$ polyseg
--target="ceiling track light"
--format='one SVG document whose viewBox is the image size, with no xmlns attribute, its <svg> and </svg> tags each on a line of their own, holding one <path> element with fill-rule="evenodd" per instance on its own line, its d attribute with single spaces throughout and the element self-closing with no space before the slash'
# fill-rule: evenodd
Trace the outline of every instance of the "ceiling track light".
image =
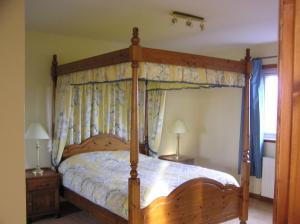
<svg viewBox="0 0 300 224">
<path fill-rule="evenodd" d="M 174 11 L 171 13 L 172 17 L 172 21 L 171 19 L 172 24 L 174 24 L 178 23 L 178 20 L 179 18 L 184 19 L 186 20 L 185 24 L 187 25 L 185 26 L 191 27 L 193 26 L 193 22 L 199 22 L 199 26 L 202 32 L 204 30 L 206 21 L 204 17 L 202 17 L 186 13 L 175 11 Z"/>
</svg>

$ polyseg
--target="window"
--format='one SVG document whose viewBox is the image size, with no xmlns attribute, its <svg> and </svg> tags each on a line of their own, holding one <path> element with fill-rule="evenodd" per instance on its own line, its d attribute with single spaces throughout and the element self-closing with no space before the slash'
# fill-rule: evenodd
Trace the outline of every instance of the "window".
<svg viewBox="0 0 300 224">
<path fill-rule="evenodd" d="M 265 103 L 264 114 L 265 112 L 264 119 L 264 136 L 265 140 L 276 140 L 277 115 L 278 93 L 278 79 L 277 70 L 275 69 L 267 69 L 269 70 L 264 70 L 265 92 L 265 100 L 264 105 Z"/>
</svg>

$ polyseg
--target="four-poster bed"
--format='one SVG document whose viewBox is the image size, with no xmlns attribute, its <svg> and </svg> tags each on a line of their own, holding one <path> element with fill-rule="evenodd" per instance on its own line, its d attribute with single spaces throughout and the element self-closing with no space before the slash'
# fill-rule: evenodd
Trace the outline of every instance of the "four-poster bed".
<svg viewBox="0 0 300 224">
<path fill-rule="evenodd" d="M 131 79 L 131 107 L 130 144 L 114 135 L 101 134 L 93 136 L 81 143 L 68 146 L 58 154 L 57 166 L 61 158 L 64 160 L 74 155 L 86 152 L 103 151 L 121 151 L 126 150 L 130 152 L 130 176 L 128 180 L 128 222 L 125 218 L 111 212 L 107 209 L 95 204 L 89 200 L 67 188 L 63 187 L 64 195 L 70 202 L 91 213 L 104 223 L 156 224 L 179 223 L 217 223 L 238 217 L 242 223 L 246 223 L 248 216 L 249 182 L 250 167 L 249 154 L 249 91 L 251 67 L 250 60 L 250 50 L 247 49 L 245 60 L 239 61 L 228 60 L 210 57 L 161 50 L 141 47 L 139 44 L 138 29 L 134 28 L 130 47 L 128 48 L 66 64 L 58 65 L 56 56 L 53 57 L 52 68 L 52 75 L 54 82 L 54 88 L 57 88 L 58 78 L 73 73 L 78 73 L 72 84 L 81 84 L 80 81 L 84 79 L 80 72 L 100 68 L 109 68 L 109 66 L 130 63 L 131 70 L 130 75 L 124 78 Z M 146 63 L 152 63 L 171 66 L 158 71 L 176 71 L 180 70 L 184 71 L 188 70 L 194 72 L 193 74 L 202 74 L 200 70 L 194 71 L 193 69 L 219 70 L 224 71 L 221 78 L 230 83 L 234 77 L 238 77 L 237 73 L 244 75 L 242 80 L 239 75 L 238 81 L 228 85 L 236 86 L 245 88 L 244 101 L 243 151 L 242 170 L 241 174 L 242 179 L 240 188 L 230 184 L 224 185 L 215 180 L 201 177 L 192 179 L 176 187 L 169 195 L 160 197 L 151 203 L 147 207 L 141 208 L 141 185 L 138 171 L 139 157 L 139 152 L 149 156 L 148 127 L 148 114 L 147 97 L 146 93 L 144 135 L 144 144 L 139 144 L 138 105 L 138 87 L 139 79 L 144 80 L 151 87 L 149 76 L 152 74 L 147 73 L 147 67 L 152 66 Z M 211 84 L 207 84 L 207 71 L 202 78 L 197 77 L 198 83 L 187 80 L 183 71 L 180 79 L 185 80 L 185 85 L 192 87 L 221 87 L 223 83 L 218 80 Z M 154 81 L 162 79 L 158 74 L 156 78 L 152 79 L 152 89 L 158 88 Z M 95 82 L 99 81 L 91 72 L 89 75 Z M 176 80 L 172 85 L 178 87 L 180 81 Z M 164 83 L 169 84 L 164 79 L 159 88 L 170 88 L 162 87 Z M 141 78 L 141 71 L 145 73 Z M 225 72 L 232 72 L 231 76 Z"/>
</svg>

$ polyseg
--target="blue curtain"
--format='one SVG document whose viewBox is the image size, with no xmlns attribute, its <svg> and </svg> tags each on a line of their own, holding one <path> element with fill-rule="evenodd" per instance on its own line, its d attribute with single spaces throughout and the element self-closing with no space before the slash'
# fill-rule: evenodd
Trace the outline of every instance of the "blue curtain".
<svg viewBox="0 0 300 224">
<path fill-rule="evenodd" d="M 262 159 L 264 152 L 264 131 L 263 127 L 264 107 L 264 79 L 262 71 L 262 63 L 261 59 L 254 59 L 252 62 L 252 73 L 250 91 L 250 149 L 251 172 L 251 176 L 255 176 L 258 178 L 262 178 Z M 240 136 L 240 147 L 239 160 L 241 165 L 242 159 L 243 143 L 242 134 Z M 243 129 L 243 122 L 241 122 L 241 134 Z M 243 115 L 243 108 L 242 113 Z M 240 166 L 239 171 L 240 173 Z"/>
</svg>

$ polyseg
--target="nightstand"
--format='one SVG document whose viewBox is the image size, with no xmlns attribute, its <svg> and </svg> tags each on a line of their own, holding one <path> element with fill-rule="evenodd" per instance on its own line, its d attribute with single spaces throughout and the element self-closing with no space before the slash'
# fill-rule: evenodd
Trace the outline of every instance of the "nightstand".
<svg viewBox="0 0 300 224">
<path fill-rule="evenodd" d="M 170 155 L 163 155 L 159 156 L 159 159 L 170 161 L 186 164 L 193 165 L 194 163 L 194 158 L 182 155 L 181 154 L 177 160 L 176 155 L 177 154 L 174 154 Z"/>
<path fill-rule="evenodd" d="M 27 217 L 29 221 L 33 218 L 38 217 L 43 215 L 56 214 L 57 218 L 59 215 L 59 174 L 49 168 L 43 168 L 44 172 L 43 176 L 34 176 L 31 170 L 26 170 L 26 199 L 27 213 Z"/>
</svg>

